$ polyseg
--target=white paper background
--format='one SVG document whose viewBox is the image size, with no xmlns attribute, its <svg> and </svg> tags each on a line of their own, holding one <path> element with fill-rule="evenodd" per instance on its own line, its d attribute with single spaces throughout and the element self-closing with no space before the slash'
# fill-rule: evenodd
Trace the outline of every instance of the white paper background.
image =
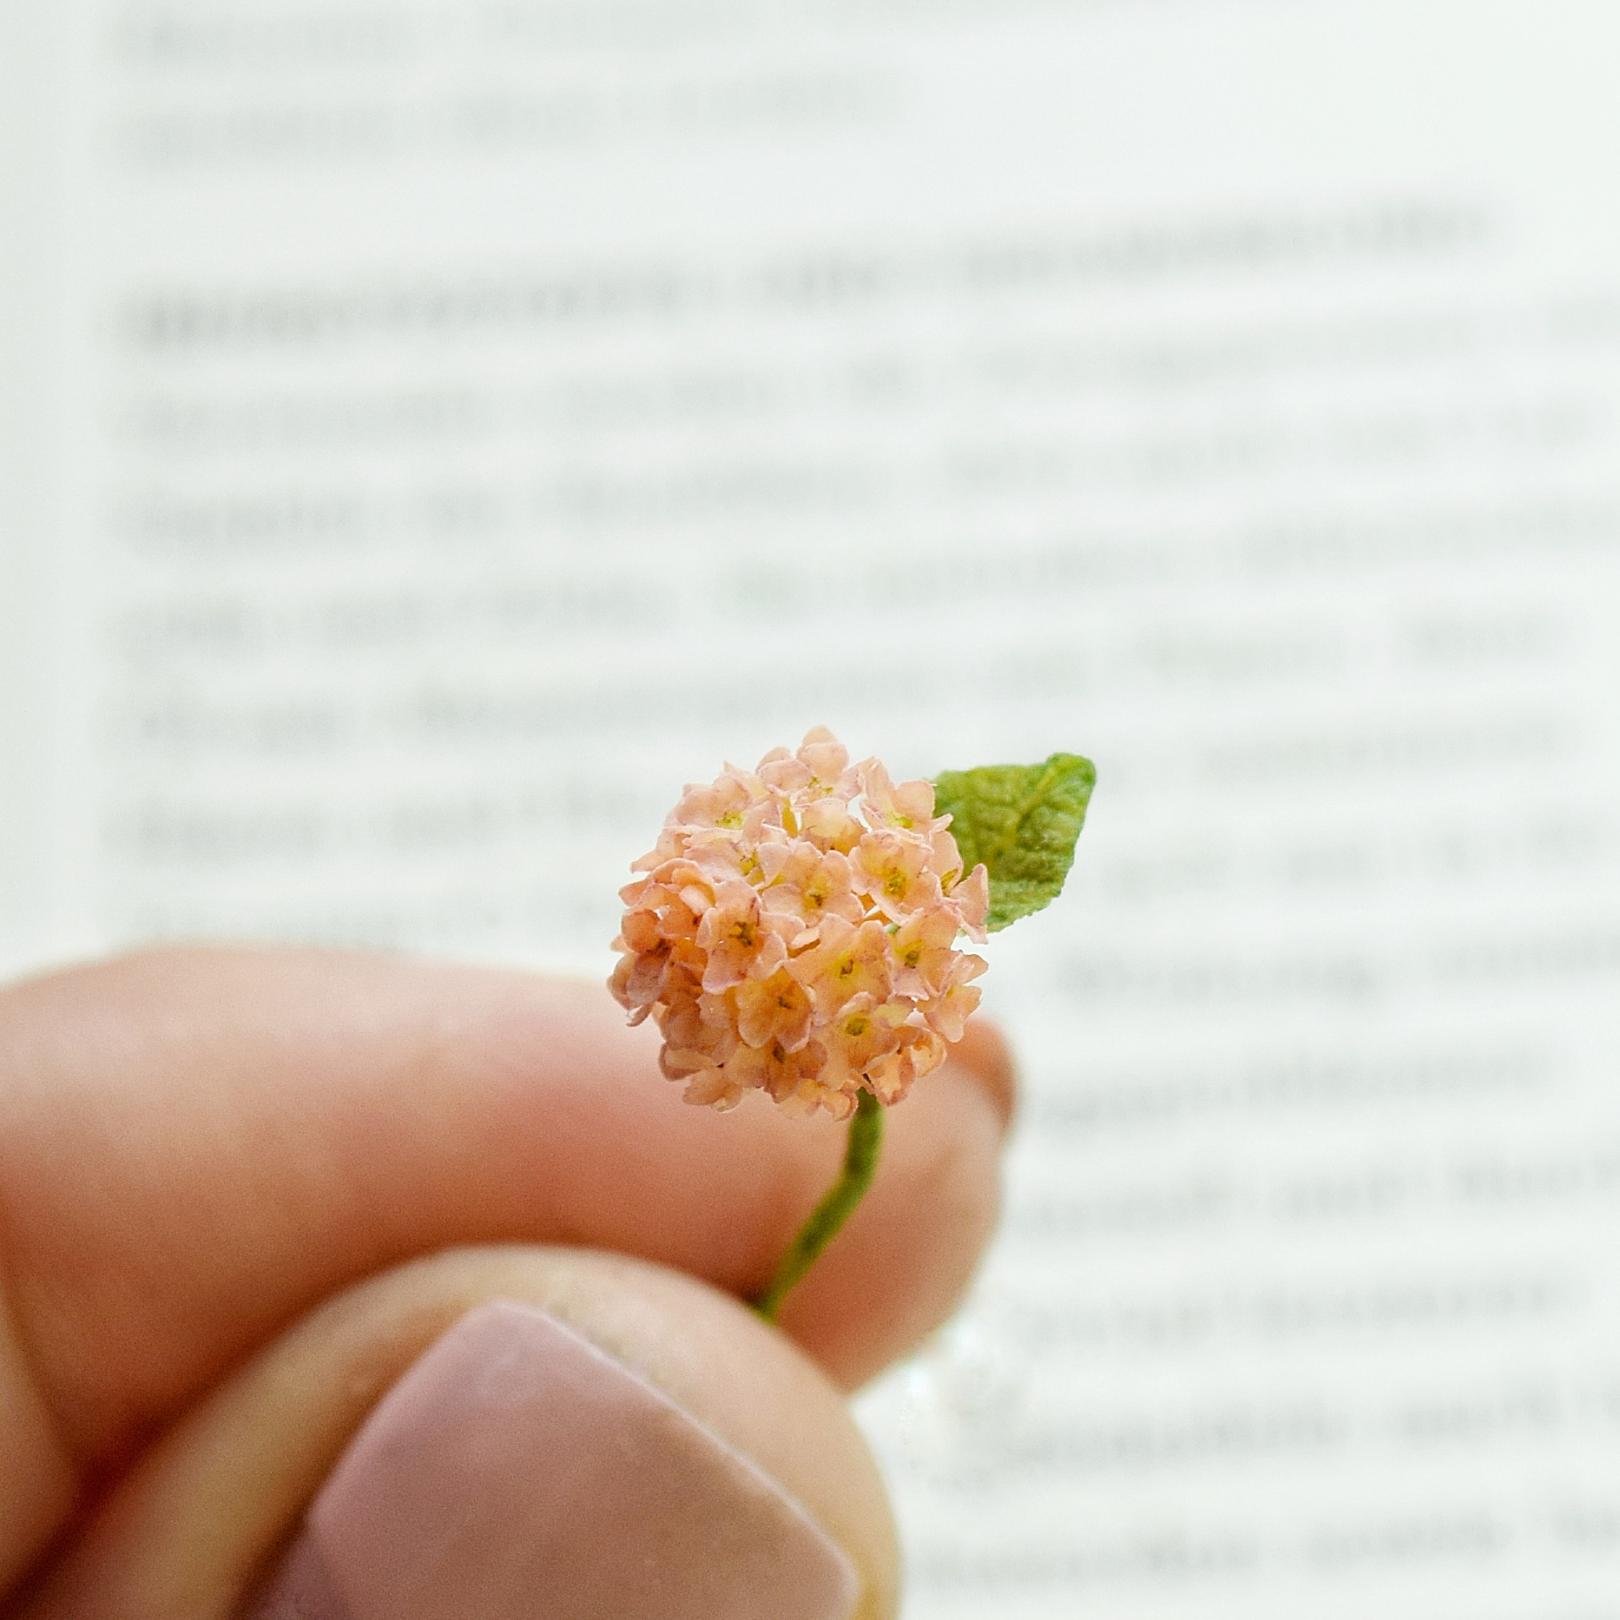
<svg viewBox="0 0 1620 1620">
<path fill-rule="evenodd" d="M 202 934 L 374 942 L 605 972 L 617 885 L 681 782 L 827 723 L 904 774 L 1078 747 L 1100 762 L 1099 793 L 1065 904 L 995 943 L 989 989 L 1027 1068 L 1006 1228 L 964 1320 L 860 1407 L 896 1482 L 912 1569 L 908 1616 L 1612 1620 L 1620 1611 L 1616 1049 L 1620 322 L 1616 20 L 1602 4 L 1243 4 L 348 4 L 20 5 L 6 19 L 7 473 L 0 524 L 6 778 L 0 955 L 13 968 L 155 937 Z"/>
</svg>

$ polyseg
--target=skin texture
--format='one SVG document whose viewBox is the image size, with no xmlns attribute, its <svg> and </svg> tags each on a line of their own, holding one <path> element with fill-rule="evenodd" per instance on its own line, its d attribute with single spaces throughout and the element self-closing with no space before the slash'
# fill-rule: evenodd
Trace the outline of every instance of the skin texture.
<svg viewBox="0 0 1620 1620">
<path fill-rule="evenodd" d="M 656 1035 L 626 1028 L 602 987 L 377 956 L 266 950 L 153 951 L 0 990 L 0 1456 L 0 1614 L 11 1620 L 227 1616 L 288 1534 L 352 1431 L 418 1352 L 471 1305 L 499 1296 L 543 1304 L 658 1383 L 797 1493 L 863 1571 L 863 1617 L 894 1612 L 897 1562 L 883 1490 L 840 1397 L 938 1326 L 960 1296 L 995 1220 L 1000 1139 L 1011 1107 L 1011 1067 L 1003 1041 L 982 1024 L 891 1118 L 873 1193 L 785 1308 L 779 1333 L 736 1303 L 759 1287 L 840 1161 L 843 1127 L 786 1118 L 760 1100 L 724 1117 L 686 1106 L 656 1072 Z"/>
</svg>

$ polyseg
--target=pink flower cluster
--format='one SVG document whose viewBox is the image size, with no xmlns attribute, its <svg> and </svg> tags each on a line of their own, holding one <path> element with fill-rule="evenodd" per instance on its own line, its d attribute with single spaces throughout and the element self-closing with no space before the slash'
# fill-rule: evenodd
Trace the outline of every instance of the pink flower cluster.
<svg viewBox="0 0 1620 1620">
<path fill-rule="evenodd" d="M 989 876 L 982 864 L 966 875 L 947 817 L 935 818 L 933 785 L 923 780 L 896 785 L 876 759 L 851 766 L 846 749 L 824 728 L 815 728 L 795 753 L 774 749 L 752 773 L 730 766 L 710 786 L 689 786 L 668 819 L 655 849 L 631 866 L 640 876 L 620 892 L 626 908 L 615 947 L 623 952 L 609 986 L 636 1024 L 652 1014 L 665 1037 L 661 1065 L 692 1103 L 732 1108 L 749 1088 L 759 1088 L 793 1111 L 849 1116 L 863 1087 L 887 1105 L 902 1099 L 915 1079 L 938 1065 L 978 1002 L 984 959 L 955 949 L 958 934 L 984 940 Z"/>
</svg>

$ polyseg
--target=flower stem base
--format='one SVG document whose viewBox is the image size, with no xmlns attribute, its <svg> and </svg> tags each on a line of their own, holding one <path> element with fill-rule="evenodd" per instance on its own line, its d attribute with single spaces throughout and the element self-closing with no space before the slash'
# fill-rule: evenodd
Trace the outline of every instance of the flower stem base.
<svg viewBox="0 0 1620 1620">
<path fill-rule="evenodd" d="M 833 1239 L 867 1191 L 875 1174 L 882 1140 L 883 1110 L 875 1096 L 864 1090 L 859 1093 L 856 1110 L 851 1120 L 841 1175 L 814 1210 L 785 1253 L 767 1287 L 750 1303 L 765 1320 L 776 1321 L 783 1299 Z"/>
</svg>

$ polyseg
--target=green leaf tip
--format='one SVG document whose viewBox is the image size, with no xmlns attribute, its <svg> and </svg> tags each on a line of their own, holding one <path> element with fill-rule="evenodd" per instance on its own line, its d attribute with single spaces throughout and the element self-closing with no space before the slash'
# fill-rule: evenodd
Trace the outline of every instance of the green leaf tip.
<svg viewBox="0 0 1620 1620">
<path fill-rule="evenodd" d="M 952 815 L 952 829 L 967 872 L 982 862 L 988 869 L 990 894 L 987 928 L 993 932 L 1043 908 L 1059 894 L 1070 868 L 1095 781 L 1093 762 L 1074 754 L 1056 753 L 1040 764 L 1025 766 L 988 766 L 942 773 L 935 779 L 936 813 Z"/>
</svg>

